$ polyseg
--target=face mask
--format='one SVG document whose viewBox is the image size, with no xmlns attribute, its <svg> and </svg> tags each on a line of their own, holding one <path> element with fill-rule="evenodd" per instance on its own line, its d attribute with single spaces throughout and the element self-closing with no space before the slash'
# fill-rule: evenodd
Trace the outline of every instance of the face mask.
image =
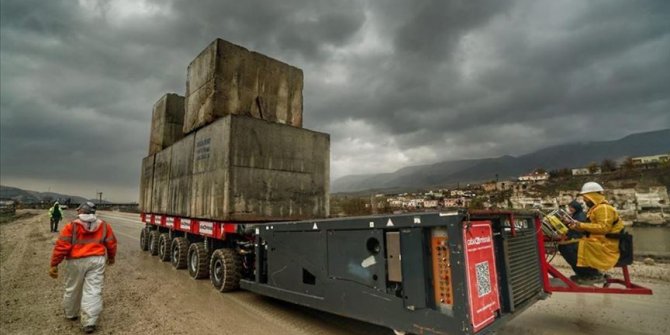
<svg viewBox="0 0 670 335">
<path fill-rule="evenodd" d="M 587 199 L 584 200 L 585 204 L 589 210 L 593 205 L 593 203 Z"/>
</svg>

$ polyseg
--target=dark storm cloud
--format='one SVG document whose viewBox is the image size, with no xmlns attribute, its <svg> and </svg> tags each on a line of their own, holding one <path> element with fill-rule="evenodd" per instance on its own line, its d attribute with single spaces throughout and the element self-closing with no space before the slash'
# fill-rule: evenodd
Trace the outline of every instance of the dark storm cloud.
<svg viewBox="0 0 670 335">
<path fill-rule="evenodd" d="M 407 165 L 442 160 L 518 154 L 553 144 L 576 140 L 602 140 L 670 126 L 670 71 L 660 70 L 670 68 L 670 4 L 666 1 L 543 1 L 306 1 L 302 0 L 268 1 L 38 1 L 3 1 L 0 12 L 1 146 L 2 183 L 33 181 L 36 189 L 59 183 L 80 185 L 78 190 L 112 189 L 118 200 L 133 200 L 136 196 L 140 160 L 147 152 L 151 105 L 165 92 L 184 93 L 187 65 L 212 39 L 220 37 L 303 68 L 305 75 L 305 127 L 332 133 L 332 175 L 392 170 Z"/>
</svg>

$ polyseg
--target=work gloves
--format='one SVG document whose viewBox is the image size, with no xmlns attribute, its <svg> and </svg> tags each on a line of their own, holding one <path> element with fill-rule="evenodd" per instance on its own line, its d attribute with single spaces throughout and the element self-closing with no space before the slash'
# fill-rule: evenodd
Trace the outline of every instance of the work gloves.
<svg viewBox="0 0 670 335">
<path fill-rule="evenodd" d="M 55 279 L 58 278 L 58 267 L 54 266 L 52 266 L 49 271 L 49 276 Z"/>
</svg>

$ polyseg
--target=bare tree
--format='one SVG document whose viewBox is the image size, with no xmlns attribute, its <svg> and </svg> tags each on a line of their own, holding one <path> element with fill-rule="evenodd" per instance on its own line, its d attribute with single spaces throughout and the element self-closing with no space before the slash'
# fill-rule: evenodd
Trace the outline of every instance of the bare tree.
<svg viewBox="0 0 670 335">
<path fill-rule="evenodd" d="M 615 171 L 617 168 L 617 164 L 615 161 L 608 159 L 604 159 L 601 163 L 601 165 L 600 166 L 603 172 L 608 172 Z"/>
<path fill-rule="evenodd" d="M 625 170 L 633 170 L 635 166 L 632 158 L 631 157 L 627 157 L 623 162 L 621 165 L 621 167 Z"/>
</svg>

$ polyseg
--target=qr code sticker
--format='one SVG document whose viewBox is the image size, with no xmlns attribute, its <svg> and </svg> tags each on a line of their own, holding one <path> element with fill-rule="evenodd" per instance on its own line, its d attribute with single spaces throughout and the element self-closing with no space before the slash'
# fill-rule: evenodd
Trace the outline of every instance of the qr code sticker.
<svg viewBox="0 0 670 335">
<path fill-rule="evenodd" d="M 489 265 L 487 261 L 475 264 L 476 275 L 478 292 L 478 296 L 481 297 L 490 293 L 491 291 L 491 285 L 490 278 L 491 278 L 489 270 Z"/>
</svg>

